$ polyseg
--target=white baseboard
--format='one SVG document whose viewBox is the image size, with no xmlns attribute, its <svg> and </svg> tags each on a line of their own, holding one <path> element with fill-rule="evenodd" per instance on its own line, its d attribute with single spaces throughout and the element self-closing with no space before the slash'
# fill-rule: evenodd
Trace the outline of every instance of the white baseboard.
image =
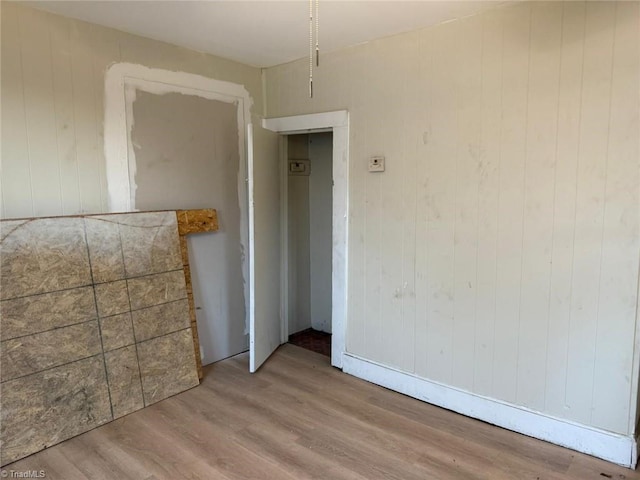
<svg viewBox="0 0 640 480">
<path fill-rule="evenodd" d="M 637 450 L 636 439 L 632 436 L 621 435 L 549 416 L 518 406 L 461 390 L 422 378 L 345 353 L 343 357 L 343 372 L 437 406 L 523 434 L 600 458 L 626 467 L 635 468 L 637 461 Z"/>
</svg>

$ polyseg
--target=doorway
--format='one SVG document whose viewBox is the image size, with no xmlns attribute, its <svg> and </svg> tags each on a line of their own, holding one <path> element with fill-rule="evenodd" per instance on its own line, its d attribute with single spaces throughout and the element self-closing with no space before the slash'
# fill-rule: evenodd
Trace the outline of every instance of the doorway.
<svg viewBox="0 0 640 480">
<path fill-rule="evenodd" d="M 331 286 L 331 366 L 342 368 L 345 349 L 345 340 L 347 325 L 347 309 L 348 287 L 347 275 L 348 255 L 348 220 L 349 142 L 349 113 L 345 110 L 329 112 L 262 119 L 263 128 L 280 134 L 281 170 L 280 199 L 281 238 L 280 301 L 281 313 L 278 326 L 273 318 L 268 321 L 252 321 L 250 326 L 251 338 L 250 372 L 255 372 L 277 347 L 267 342 L 270 333 L 278 327 L 280 334 L 280 343 L 286 343 L 288 339 L 289 305 L 288 297 L 289 289 L 288 260 L 289 256 L 288 237 L 288 136 L 301 133 L 313 133 L 332 132 L 332 174 L 333 178 L 332 199 Z"/>
<path fill-rule="evenodd" d="M 325 355 L 330 356 L 332 318 L 332 235 L 333 175 L 332 157 L 333 151 L 333 132 L 322 133 L 296 134 L 286 136 L 287 147 L 286 164 L 287 180 L 287 259 L 288 309 L 287 338 L 289 342 Z"/>
</svg>

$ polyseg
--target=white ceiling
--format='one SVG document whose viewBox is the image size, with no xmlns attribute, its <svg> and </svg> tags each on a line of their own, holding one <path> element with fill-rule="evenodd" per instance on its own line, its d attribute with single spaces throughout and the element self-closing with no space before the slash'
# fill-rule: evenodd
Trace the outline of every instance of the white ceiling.
<svg viewBox="0 0 640 480">
<path fill-rule="evenodd" d="M 308 0 L 282 1 L 219 1 L 144 1 L 114 0 L 108 1 L 38 1 L 25 3 L 37 8 L 215 55 L 258 67 L 266 67 L 288 62 L 308 55 L 309 35 L 309 4 Z M 319 36 L 321 53 L 463 17 L 502 4 L 506 1 L 403 1 L 371 1 L 319 0 Z"/>
</svg>

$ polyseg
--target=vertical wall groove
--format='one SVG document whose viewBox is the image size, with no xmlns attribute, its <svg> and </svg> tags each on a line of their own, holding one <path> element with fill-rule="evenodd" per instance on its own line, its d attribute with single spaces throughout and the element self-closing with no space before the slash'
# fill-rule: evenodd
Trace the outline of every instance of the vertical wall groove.
<svg viewBox="0 0 640 480">
<path fill-rule="evenodd" d="M 362 300 L 349 300 L 348 352 L 409 373 L 573 421 L 624 434 L 629 432 L 628 413 L 637 396 L 631 386 L 637 281 L 637 266 L 640 260 L 638 230 L 638 102 L 629 101 L 637 96 L 639 15 L 637 3 L 532 2 L 495 9 L 473 17 L 331 53 L 322 78 L 323 97 L 309 101 L 297 86 L 304 74 L 301 61 L 267 69 L 268 84 L 278 86 L 279 95 L 267 96 L 271 116 L 283 116 L 349 108 L 351 115 L 350 239 L 350 249 L 363 248 L 362 258 L 349 269 L 350 284 L 363 291 Z M 387 171 L 382 174 L 367 173 L 365 166 L 369 155 L 386 155 Z M 405 295 L 412 280 L 415 284 L 415 321 L 411 297 L 393 300 L 397 291 Z M 358 64 L 357 74 L 345 78 L 335 65 Z M 342 103 L 348 88 L 355 89 L 347 106 Z M 415 214 L 411 197 L 415 190 Z"/>
</svg>

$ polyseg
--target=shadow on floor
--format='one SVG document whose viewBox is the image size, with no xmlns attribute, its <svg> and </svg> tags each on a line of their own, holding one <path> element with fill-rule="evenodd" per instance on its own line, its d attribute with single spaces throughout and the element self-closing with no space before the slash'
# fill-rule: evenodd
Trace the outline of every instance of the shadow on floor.
<svg viewBox="0 0 640 480">
<path fill-rule="evenodd" d="M 310 328 L 296 333 L 289 336 L 289 343 L 326 356 L 331 357 L 331 334 L 315 330 Z"/>
</svg>

